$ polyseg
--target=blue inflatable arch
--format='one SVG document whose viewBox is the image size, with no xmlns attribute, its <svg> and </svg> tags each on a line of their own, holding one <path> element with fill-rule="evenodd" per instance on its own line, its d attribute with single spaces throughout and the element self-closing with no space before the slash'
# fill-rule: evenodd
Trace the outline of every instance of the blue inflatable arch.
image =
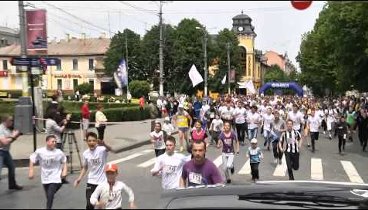
<svg viewBox="0 0 368 210">
<path fill-rule="evenodd" d="M 261 87 L 259 91 L 260 94 L 264 94 L 265 92 L 266 91 L 271 88 L 284 89 L 290 89 L 294 90 L 297 94 L 298 96 L 302 97 L 303 95 L 303 91 L 302 87 L 300 87 L 297 83 L 293 82 L 268 82 Z"/>
</svg>

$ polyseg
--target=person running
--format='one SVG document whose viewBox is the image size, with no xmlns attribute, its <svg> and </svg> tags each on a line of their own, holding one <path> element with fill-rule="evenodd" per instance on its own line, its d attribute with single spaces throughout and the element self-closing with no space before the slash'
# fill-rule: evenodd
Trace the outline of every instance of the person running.
<svg viewBox="0 0 368 210">
<path fill-rule="evenodd" d="M 174 124 L 178 127 L 179 132 L 179 136 L 180 152 L 183 152 L 184 150 L 184 139 L 187 143 L 188 139 L 188 135 L 189 125 L 193 124 L 192 123 L 192 119 L 188 113 L 184 110 L 184 108 L 183 104 L 179 104 L 178 108 L 178 112 L 173 116 L 173 120 Z"/>
<path fill-rule="evenodd" d="M 89 132 L 87 134 L 87 141 L 88 149 L 83 152 L 83 166 L 79 176 L 74 183 L 74 187 L 77 187 L 80 183 L 80 182 L 87 172 L 89 170 L 87 183 L 85 197 L 86 195 L 86 209 L 94 209 L 94 206 L 90 202 L 90 198 L 92 194 L 100 183 L 106 182 L 106 177 L 104 171 L 104 167 L 107 161 L 108 152 L 112 150 L 110 146 L 107 145 L 102 141 L 99 143 L 103 145 L 98 145 L 97 133 Z"/>
<path fill-rule="evenodd" d="M 259 165 L 262 158 L 263 160 L 263 153 L 262 153 L 260 148 L 257 145 L 257 139 L 254 138 L 250 141 L 251 145 L 248 149 L 247 156 L 250 160 L 251 172 L 252 177 L 252 181 L 255 182 L 258 180 L 259 180 Z"/>
<path fill-rule="evenodd" d="M 332 140 L 332 130 L 334 126 L 335 120 L 335 114 L 338 112 L 331 106 L 328 107 L 330 108 L 326 109 L 326 127 L 328 134 L 330 140 Z"/>
<path fill-rule="evenodd" d="M 150 139 L 154 149 L 156 157 L 157 157 L 165 153 L 165 148 L 166 132 L 164 132 L 161 128 L 161 123 L 156 121 L 154 131 L 153 130 L 150 134 Z"/>
<path fill-rule="evenodd" d="M 353 141 L 353 137 L 352 137 L 354 125 L 355 125 L 355 112 L 351 106 L 347 112 L 346 110 L 346 121 L 348 125 L 349 129 L 348 131 L 349 131 L 348 133 L 349 139 L 352 143 Z"/>
<path fill-rule="evenodd" d="M 192 130 L 190 134 L 190 138 L 189 143 L 190 149 L 189 149 L 191 152 L 191 145 L 192 145 L 194 141 L 204 141 L 206 143 L 206 147 L 210 146 L 207 138 L 208 138 L 206 131 L 203 127 L 203 125 L 201 121 L 196 121 Z"/>
<path fill-rule="evenodd" d="M 249 141 L 254 138 L 257 138 L 258 128 L 258 127 L 261 122 L 261 117 L 257 111 L 257 107 L 258 106 L 254 105 L 251 107 L 251 111 L 247 114 L 248 132 L 248 137 Z"/>
<path fill-rule="evenodd" d="M 103 106 L 102 104 L 98 104 L 97 106 L 97 110 L 95 116 L 95 122 L 96 120 L 95 126 L 98 132 L 98 139 L 102 140 L 103 142 L 104 138 L 104 131 L 105 133 L 107 119 L 104 113 L 103 112 Z"/>
<path fill-rule="evenodd" d="M 66 157 L 64 153 L 60 149 L 56 148 L 57 140 L 55 135 L 48 135 L 46 138 L 46 147 L 38 148 L 35 152 L 30 155 L 29 172 L 28 176 L 30 180 L 34 178 L 34 164 L 39 162 L 41 170 L 41 180 L 46 196 L 46 209 L 52 209 L 54 197 L 55 193 L 61 188 L 62 182 L 61 178 L 67 176 L 67 166 Z"/>
<path fill-rule="evenodd" d="M 274 116 L 275 118 L 273 122 L 273 128 L 271 134 L 272 132 L 276 135 L 274 136 L 276 137 L 272 138 L 272 144 L 274 160 L 274 163 L 277 164 L 277 163 L 281 165 L 282 163 L 282 158 L 283 154 L 281 150 L 280 151 L 278 145 L 282 132 L 284 132 L 286 129 L 285 122 L 280 116 L 279 112 L 277 110 L 274 112 Z"/>
<path fill-rule="evenodd" d="M 368 119 L 367 112 L 365 109 L 361 109 L 358 116 L 356 121 L 358 129 L 358 137 L 360 141 L 360 143 L 362 147 L 363 152 L 366 150 L 368 137 Z"/>
<path fill-rule="evenodd" d="M 164 124 L 162 126 L 162 130 L 166 132 L 168 136 L 170 136 L 176 134 L 174 126 L 171 124 L 170 119 L 169 117 L 165 117 L 164 120 Z"/>
<path fill-rule="evenodd" d="M 179 187 L 180 177 L 181 177 L 183 165 L 188 161 L 187 157 L 180 153 L 175 153 L 176 140 L 173 136 L 169 136 L 166 141 L 166 152 L 162 155 L 157 158 L 154 166 L 151 170 L 151 174 L 154 176 L 161 175 L 162 177 L 162 188 L 165 190 L 171 189 L 175 189 Z"/>
<path fill-rule="evenodd" d="M 311 115 L 308 117 L 307 122 L 306 132 L 304 134 L 306 138 L 309 132 L 310 134 L 312 146 L 312 151 L 314 154 L 315 150 L 315 141 L 317 141 L 319 137 L 319 129 L 321 125 L 321 121 L 320 117 L 316 114 L 316 112 L 314 108 L 312 108 L 311 111 Z"/>
<path fill-rule="evenodd" d="M 236 107 L 233 114 L 234 114 L 236 129 L 238 138 L 241 145 L 244 146 L 245 134 L 247 125 L 246 124 L 247 112 L 242 101 L 238 101 L 238 107 Z"/>
<path fill-rule="evenodd" d="M 287 167 L 289 178 L 289 180 L 294 180 L 293 170 L 298 170 L 299 168 L 299 151 L 301 147 L 303 140 L 299 131 L 293 129 L 293 120 L 289 119 L 286 124 L 287 128 L 285 132 L 282 133 L 281 138 L 279 142 L 279 148 L 285 155 L 285 156 Z"/>
<path fill-rule="evenodd" d="M 348 130 L 348 125 L 345 120 L 345 117 L 342 115 L 341 114 L 340 120 L 336 123 L 334 137 L 338 136 L 338 141 L 339 154 L 342 155 L 345 150 L 345 146 Z"/>
<path fill-rule="evenodd" d="M 217 115 L 216 113 L 215 118 L 211 123 L 210 127 L 211 139 L 211 143 L 217 145 L 219 136 L 223 128 L 223 122 L 218 114 Z"/>
<path fill-rule="evenodd" d="M 223 179 L 218 169 L 214 163 L 206 158 L 205 159 L 206 147 L 206 143 L 203 141 L 195 141 L 193 143 L 192 150 L 193 158 L 189 161 L 184 164 L 179 186 L 182 188 L 198 186 L 199 185 L 208 185 L 223 184 Z"/>
<path fill-rule="evenodd" d="M 224 172 L 227 183 L 231 183 L 231 178 L 229 172 L 230 169 L 231 174 L 234 174 L 235 169 L 234 168 L 234 157 L 235 153 L 239 155 L 239 142 L 237 138 L 237 136 L 235 132 L 231 130 L 231 125 L 228 121 L 224 123 L 224 128 L 223 132 L 219 135 L 219 140 L 221 141 L 218 141 L 217 148 L 222 148 L 222 160 L 223 172 Z"/>
<path fill-rule="evenodd" d="M 265 138 L 264 147 L 268 146 L 267 147 L 267 150 L 270 150 L 271 138 L 271 131 L 273 126 L 274 116 L 272 113 L 272 109 L 273 108 L 270 107 L 266 108 L 266 113 L 262 115 L 262 120 L 263 132 L 264 140 Z"/>
<path fill-rule="evenodd" d="M 96 189 L 91 196 L 90 201 L 91 204 L 100 209 L 122 209 L 122 192 L 125 192 L 128 196 L 129 208 L 133 209 L 137 208 L 134 201 L 134 194 L 131 188 L 121 181 L 117 181 L 116 179 L 118 175 L 118 166 L 115 164 L 108 164 L 105 167 L 105 171 L 107 180 L 99 184 Z"/>
<path fill-rule="evenodd" d="M 288 120 L 292 120 L 293 122 L 293 129 L 301 133 L 301 131 L 304 126 L 304 118 L 303 114 L 299 111 L 299 108 L 297 104 L 294 104 L 293 107 L 293 111 L 288 113 L 287 121 Z M 308 147 L 310 147 L 310 143 L 308 141 Z"/>
</svg>

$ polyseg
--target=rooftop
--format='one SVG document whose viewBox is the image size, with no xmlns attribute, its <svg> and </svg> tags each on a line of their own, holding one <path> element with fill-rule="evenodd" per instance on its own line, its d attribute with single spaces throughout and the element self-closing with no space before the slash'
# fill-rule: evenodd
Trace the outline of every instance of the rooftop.
<svg viewBox="0 0 368 210">
<path fill-rule="evenodd" d="M 17 34 L 20 32 L 18 30 L 2 26 L 0 26 L 0 32 L 3 32 L 11 34 Z"/>
</svg>

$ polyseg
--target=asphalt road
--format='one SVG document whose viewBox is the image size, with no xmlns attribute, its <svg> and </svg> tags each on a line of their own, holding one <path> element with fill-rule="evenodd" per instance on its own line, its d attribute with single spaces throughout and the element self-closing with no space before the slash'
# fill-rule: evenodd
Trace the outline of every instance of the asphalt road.
<svg viewBox="0 0 368 210">
<path fill-rule="evenodd" d="M 300 159 L 300 168 L 294 174 L 296 180 L 317 180 L 347 182 L 368 183 L 368 172 L 367 168 L 368 156 L 367 152 L 362 152 L 359 142 L 356 137 L 352 143 L 348 142 L 345 149 L 346 153 L 344 156 L 338 154 L 338 144 L 337 139 L 329 140 L 321 133 L 320 138 L 316 145 L 316 152 L 312 153 L 305 143 L 302 149 Z M 149 171 L 153 167 L 154 159 L 154 152 L 150 144 L 135 149 L 117 154 L 109 154 L 109 161 L 117 161 L 120 168 L 120 174 L 118 179 L 123 181 L 133 189 L 135 195 L 138 208 L 153 208 L 157 205 L 160 198 L 161 189 L 160 178 L 151 176 Z M 7 188 L 7 181 L 5 176 L 0 182 L 0 208 L 8 208 L 12 209 L 17 208 L 45 208 L 45 195 L 42 187 L 40 183 L 39 171 L 38 169 L 34 180 L 27 180 L 28 168 L 16 168 L 17 182 L 25 187 L 23 191 L 9 191 Z M 72 184 L 64 185 L 55 196 L 54 205 L 54 209 L 79 209 L 85 207 L 85 178 L 78 188 L 73 188 Z M 265 157 L 261 163 L 259 168 L 260 172 L 260 180 L 264 181 L 269 180 L 289 180 L 284 165 L 278 166 L 273 163 L 273 159 L 272 152 L 263 149 L 263 138 L 259 138 L 260 146 L 263 150 Z M 245 153 L 249 144 L 241 148 L 241 154 L 235 158 L 235 173 L 232 177 L 232 185 L 240 185 L 251 181 L 251 176 L 249 172 L 249 167 Z M 206 157 L 214 161 L 216 165 L 221 165 L 221 152 L 212 146 L 207 151 Z M 79 172 L 77 171 L 67 177 L 69 181 L 73 182 Z M 123 207 L 127 209 L 127 198 L 125 198 Z"/>
</svg>

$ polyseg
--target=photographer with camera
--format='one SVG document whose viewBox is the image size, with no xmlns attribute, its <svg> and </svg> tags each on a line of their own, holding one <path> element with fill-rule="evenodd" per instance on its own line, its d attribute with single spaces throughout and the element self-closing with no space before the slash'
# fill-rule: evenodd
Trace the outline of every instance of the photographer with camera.
<svg viewBox="0 0 368 210">
<path fill-rule="evenodd" d="M 46 134 L 49 135 L 55 135 L 57 143 L 56 146 L 56 148 L 63 150 L 62 147 L 62 137 L 61 139 L 62 134 L 65 129 L 67 123 L 67 119 L 63 119 L 61 123 L 62 125 L 60 126 L 58 125 L 57 120 L 58 117 L 56 109 L 50 109 L 46 116 L 47 120 L 46 121 Z"/>
<path fill-rule="evenodd" d="M 21 133 L 17 130 L 13 130 L 13 117 L 8 115 L 3 117 L 2 122 L 0 126 L 0 173 L 2 168 L 3 164 L 7 166 L 8 170 L 8 188 L 11 189 L 17 190 L 21 190 L 24 188 L 21 186 L 17 185 L 15 178 L 15 168 L 13 160 L 11 155 L 9 151 L 11 143 L 12 143 L 23 133 Z"/>
</svg>

